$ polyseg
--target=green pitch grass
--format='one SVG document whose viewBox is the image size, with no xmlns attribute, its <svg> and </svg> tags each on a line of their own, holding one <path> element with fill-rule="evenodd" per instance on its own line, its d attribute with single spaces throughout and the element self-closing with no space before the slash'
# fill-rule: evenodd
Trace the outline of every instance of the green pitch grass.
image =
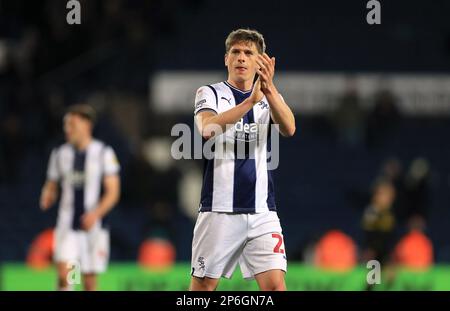
<svg viewBox="0 0 450 311">
<path fill-rule="evenodd" d="M 128 290 L 142 290 L 146 291 L 159 290 L 166 291 L 185 290 L 189 287 L 190 273 L 190 265 L 186 263 L 179 263 L 169 269 L 161 271 L 153 271 L 142 268 L 133 263 L 112 263 L 107 272 L 99 277 L 99 290 L 113 291 Z M 337 290 L 352 291 L 365 290 L 367 286 L 366 278 L 368 270 L 363 267 L 358 267 L 347 273 L 328 272 L 298 263 L 290 263 L 286 277 L 288 290 Z M 31 269 L 21 263 L 6 263 L 1 266 L 0 277 L 0 289 L 8 291 L 39 290 L 47 291 L 55 290 L 56 278 L 56 271 L 52 268 L 39 271 Z M 426 272 L 415 272 L 402 269 L 398 270 L 392 282 L 386 282 L 383 274 L 381 278 L 381 284 L 373 286 L 373 290 L 450 290 L 450 266 L 436 266 Z M 258 290 L 256 282 L 243 280 L 239 270 L 237 270 L 231 280 L 223 279 L 220 283 L 218 290 Z M 79 284 L 75 289 L 80 289 Z"/>
</svg>

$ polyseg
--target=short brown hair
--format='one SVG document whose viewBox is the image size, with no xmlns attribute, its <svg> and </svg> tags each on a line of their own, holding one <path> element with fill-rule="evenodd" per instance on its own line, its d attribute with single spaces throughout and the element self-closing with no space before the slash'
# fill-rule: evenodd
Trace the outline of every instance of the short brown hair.
<svg viewBox="0 0 450 311">
<path fill-rule="evenodd" d="M 85 104 L 76 104 L 68 107 L 66 114 L 74 114 L 79 116 L 89 121 L 93 124 L 95 124 L 96 120 L 96 113 L 94 109 L 89 105 Z"/>
<path fill-rule="evenodd" d="M 235 44 L 239 42 L 253 42 L 256 46 L 259 53 L 264 53 L 266 48 L 264 38 L 262 34 L 255 30 L 249 29 L 242 29 L 242 28 L 233 31 L 229 34 L 225 42 L 226 53 L 228 53 L 231 47 Z"/>
</svg>

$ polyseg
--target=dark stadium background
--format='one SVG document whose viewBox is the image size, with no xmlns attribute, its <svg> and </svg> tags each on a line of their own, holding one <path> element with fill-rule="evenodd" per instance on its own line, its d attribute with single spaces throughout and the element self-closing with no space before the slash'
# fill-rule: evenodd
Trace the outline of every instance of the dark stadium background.
<svg viewBox="0 0 450 311">
<path fill-rule="evenodd" d="M 110 217 L 113 263 L 137 263 L 143 256 L 143 242 L 163 239 L 175 248 L 177 263 L 189 262 L 190 258 L 195 193 L 185 189 L 201 172 L 201 161 L 167 161 L 167 148 L 172 140 L 170 130 L 175 123 L 184 122 L 192 126 L 194 92 L 185 104 L 190 108 L 163 112 L 157 109 L 152 83 L 159 72 L 223 72 L 224 39 L 231 30 L 241 27 L 255 28 L 264 34 L 269 54 L 277 57 L 277 73 L 336 74 L 350 80 L 362 74 L 445 77 L 450 74 L 450 3 L 446 1 L 381 1 L 381 25 L 367 25 L 366 20 L 366 1 L 209 1 L 205 0 L 167 1 L 145 1 L 97 0 L 81 1 L 81 25 L 67 25 L 65 1 L 57 0 L 36 1 L 0 0 L 0 263 L 24 263 L 38 234 L 54 225 L 57 207 L 43 214 L 37 206 L 51 148 L 63 141 L 61 118 L 67 106 L 79 101 L 90 103 L 98 110 L 100 118 L 94 134 L 115 148 L 122 167 L 122 199 Z M 361 225 L 364 210 L 369 202 L 371 188 L 387 160 L 395 158 L 406 179 L 411 165 L 418 157 L 429 166 L 421 185 L 405 192 L 401 208 L 395 210 L 396 224 L 390 243 L 394 244 L 407 232 L 410 216 L 419 215 L 426 225 L 423 232 L 432 242 L 434 263 L 444 266 L 450 262 L 450 113 L 404 114 L 395 108 L 399 101 L 390 97 L 394 109 L 380 115 L 373 105 L 361 105 L 361 100 L 350 91 L 330 100 L 338 105 L 349 100 L 351 108 L 312 114 L 296 112 L 297 132 L 293 138 L 280 140 L 280 167 L 275 172 L 277 205 L 283 228 L 288 256 L 291 262 L 310 262 L 309 249 L 330 229 L 340 230 L 356 243 L 359 258 L 365 248 L 365 234 Z M 449 98 L 442 97 L 443 104 L 450 109 Z M 345 128 L 353 133 L 346 137 Z"/>
</svg>

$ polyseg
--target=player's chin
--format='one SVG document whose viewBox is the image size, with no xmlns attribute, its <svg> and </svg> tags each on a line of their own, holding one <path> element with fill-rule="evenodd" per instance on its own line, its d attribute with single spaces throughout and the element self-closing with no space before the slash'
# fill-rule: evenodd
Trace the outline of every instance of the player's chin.
<svg viewBox="0 0 450 311">
<path fill-rule="evenodd" d="M 75 143 L 75 139 L 72 137 L 74 136 L 68 135 L 65 136 L 66 141 L 70 144 L 74 144 Z"/>
<path fill-rule="evenodd" d="M 253 76 L 254 75 L 252 75 L 247 72 L 243 73 L 239 73 L 235 75 L 235 80 L 240 82 L 244 82 L 247 81 L 252 80 Z"/>
</svg>

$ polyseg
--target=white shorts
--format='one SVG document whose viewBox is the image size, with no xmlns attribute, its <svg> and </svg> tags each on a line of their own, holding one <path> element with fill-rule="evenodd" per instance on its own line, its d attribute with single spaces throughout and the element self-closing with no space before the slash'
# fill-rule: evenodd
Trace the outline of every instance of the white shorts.
<svg viewBox="0 0 450 311">
<path fill-rule="evenodd" d="M 281 226 L 276 212 L 269 211 L 265 213 L 251 214 L 237 214 L 214 212 L 200 212 L 194 229 L 192 249 L 191 275 L 198 277 L 221 278 L 219 277 L 231 278 L 238 262 L 244 279 L 253 279 L 256 274 L 270 270 L 277 269 L 287 272 L 287 262 Z"/>
<path fill-rule="evenodd" d="M 109 259 L 109 233 L 106 229 L 95 228 L 88 232 L 80 230 L 75 231 L 71 229 L 65 230 L 60 230 L 56 229 L 55 240 L 55 254 L 54 258 L 57 263 L 75 262 L 79 264 L 81 273 L 85 274 L 92 273 L 97 274 L 106 271 Z"/>
</svg>

